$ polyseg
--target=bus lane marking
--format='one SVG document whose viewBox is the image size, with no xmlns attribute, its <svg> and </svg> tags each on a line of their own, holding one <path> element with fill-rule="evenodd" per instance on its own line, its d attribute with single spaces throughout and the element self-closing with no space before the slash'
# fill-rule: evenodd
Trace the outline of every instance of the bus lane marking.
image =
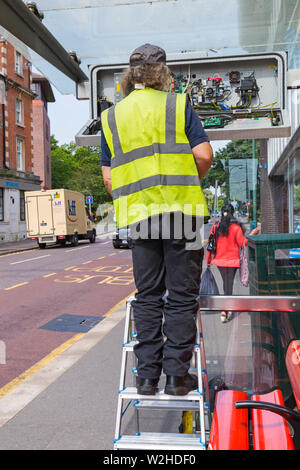
<svg viewBox="0 0 300 470">
<path fill-rule="evenodd" d="M 29 282 L 23 282 L 25 283 L 21 283 L 7 288 L 3 289 L 7 291 L 10 290 L 11 290 L 15 288 L 23 286 L 29 284 Z"/>
<path fill-rule="evenodd" d="M 71 267 L 66 269 L 73 272 L 71 274 L 65 275 L 62 279 L 58 278 L 54 279 L 54 282 L 71 284 L 76 283 L 83 283 L 94 279 L 98 280 L 97 284 L 100 285 L 104 284 L 111 285 L 116 285 L 125 286 L 134 283 L 133 273 L 133 269 L 131 265 L 119 266 L 88 266 Z"/>
</svg>

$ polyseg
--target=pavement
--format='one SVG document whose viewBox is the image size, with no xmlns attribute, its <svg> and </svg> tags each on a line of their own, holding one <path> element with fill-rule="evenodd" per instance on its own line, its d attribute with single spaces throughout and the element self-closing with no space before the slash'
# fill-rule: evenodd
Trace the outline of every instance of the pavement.
<svg viewBox="0 0 300 470">
<path fill-rule="evenodd" d="M 31 250 L 35 250 L 37 247 L 37 242 L 35 241 L 30 240 L 26 239 L 27 240 L 22 240 L 15 242 L 1 242 L 0 245 L 0 256 L 2 255 L 6 255 L 10 253 L 17 253 L 23 251 Z"/>
</svg>

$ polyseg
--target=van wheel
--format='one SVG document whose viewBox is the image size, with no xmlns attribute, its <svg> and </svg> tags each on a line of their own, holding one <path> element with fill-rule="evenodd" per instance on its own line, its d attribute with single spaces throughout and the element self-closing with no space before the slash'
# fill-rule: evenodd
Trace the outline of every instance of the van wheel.
<svg viewBox="0 0 300 470">
<path fill-rule="evenodd" d="M 75 247 L 78 246 L 78 235 L 76 232 L 72 237 L 71 242 L 71 246 Z"/>
<path fill-rule="evenodd" d="M 46 248 L 46 244 L 44 243 L 38 243 L 40 249 L 45 249 Z"/>
<path fill-rule="evenodd" d="M 95 243 L 96 239 L 96 232 L 94 231 L 93 230 L 92 235 L 90 239 L 90 243 Z"/>
</svg>

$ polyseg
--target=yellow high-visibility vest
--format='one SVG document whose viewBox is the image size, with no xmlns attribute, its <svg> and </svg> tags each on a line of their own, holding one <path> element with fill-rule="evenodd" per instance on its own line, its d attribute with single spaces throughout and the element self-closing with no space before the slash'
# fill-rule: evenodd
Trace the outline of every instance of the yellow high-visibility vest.
<svg viewBox="0 0 300 470">
<path fill-rule="evenodd" d="M 184 214 L 204 217 L 209 215 L 205 199 L 200 185 L 200 181 L 194 158 L 185 131 L 185 113 L 187 96 L 183 94 L 170 94 L 150 88 L 135 90 L 128 96 L 116 105 L 102 112 L 101 117 L 102 127 L 107 143 L 112 155 L 111 166 L 112 194 L 118 228 L 132 225 L 157 214 L 181 211 Z"/>
</svg>

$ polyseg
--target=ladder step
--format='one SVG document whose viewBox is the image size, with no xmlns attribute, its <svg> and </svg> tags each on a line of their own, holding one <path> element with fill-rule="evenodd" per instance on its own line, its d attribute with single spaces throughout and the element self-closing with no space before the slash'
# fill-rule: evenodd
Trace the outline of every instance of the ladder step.
<svg viewBox="0 0 300 470">
<path fill-rule="evenodd" d="M 199 411 L 199 402 L 195 402 L 171 401 L 162 401 L 142 400 L 134 403 L 134 407 L 137 409 L 146 409 L 157 410 L 188 411 Z"/>
<path fill-rule="evenodd" d="M 135 450 L 139 449 L 160 450 L 205 450 L 205 444 L 202 443 L 198 435 L 159 433 L 141 433 L 138 435 L 132 436 L 122 435 L 114 444 L 114 449 L 128 449 Z"/>
<path fill-rule="evenodd" d="M 132 352 L 134 350 L 134 346 L 139 343 L 136 341 L 131 341 L 127 343 L 126 342 L 123 346 L 123 348 L 125 351 Z"/>
<path fill-rule="evenodd" d="M 197 390 L 189 392 L 187 395 L 181 396 L 175 396 L 169 395 L 164 393 L 164 389 L 159 389 L 155 395 L 141 395 L 137 393 L 137 389 L 134 387 L 127 387 L 119 393 L 120 398 L 125 399 L 147 400 L 158 401 L 164 400 L 165 401 L 200 401 L 203 397 Z"/>
</svg>

